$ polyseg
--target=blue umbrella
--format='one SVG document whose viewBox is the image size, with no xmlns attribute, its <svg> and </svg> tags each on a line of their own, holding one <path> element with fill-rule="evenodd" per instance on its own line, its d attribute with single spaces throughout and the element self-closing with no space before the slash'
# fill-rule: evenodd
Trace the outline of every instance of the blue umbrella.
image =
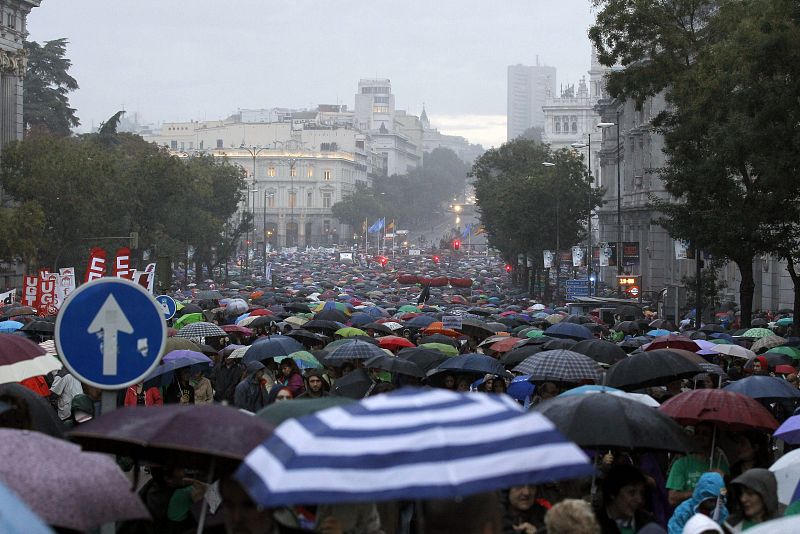
<svg viewBox="0 0 800 534">
<path fill-rule="evenodd" d="M 243 362 L 248 363 L 252 361 L 260 361 L 278 356 L 285 356 L 305 349 L 301 343 L 291 337 L 279 335 L 260 338 L 246 351 Z"/>
<path fill-rule="evenodd" d="M 711 333 L 709 337 L 713 339 L 723 339 L 732 342 L 734 342 L 734 337 L 727 333 Z"/>
<path fill-rule="evenodd" d="M 52 530 L 20 500 L 17 496 L 8 489 L 4 484 L 0 483 L 0 532 L 7 534 L 53 534 Z"/>
<path fill-rule="evenodd" d="M 503 364 L 494 358 L 481 354 L 473 353 L 455 356 L 448 359 L 441 363 L 436 369 L 429 372 L 429 374 L 447 370 L 450 371 L 478 373 L 500 375 L 506 374 Z"/>
<path fill-rule="evenodd" d="M 8 320 L 0 322 L 0 333 L 12 333 L 18 330 L 24 326 L 21 322 L 11 320 Z"/>
<path fill-rule="evenodd" d="M 530 375 L 520 375 L 522 376 L 515 377 L 508 386 L 506 393 L 517 401 L 526 402 L 533 394 L 535 390 L 535 386 L 530 380 Z"/>
<path fill-rule="evenodd" d="M 327 409 L 305 417 L 284 421 L 271 436 L 248 455 L 235 476 L 256 503 L 267 508 L 304 503 L 324 504 L 402 500 L 453 499 L 514 486 L 588 476 L 592 471 L 588 458 L 577 446 L 565 440 L 549 420 L 537 413 L 527 412 L 508 396 L 457 393 L 441 389 L 405 388 L 389 394 L 374 396 L 353 404 Z"/>
<path fill-rule="evenodd" d="M 428 326 L 437 320 L 435 317 L 428 315 L 419 315 L 405 322 L 405 326 L 420 328 L 424 328 Z"/>
<path fill-rule="evenodd" d="M 362 325 L 367 324 L 373 321 L 375 319 L 371 315 L 361 312 L 357 312 L 352 315 L 349 322 L 354 326 L 358 326 Z"/>
<path fill-rule="evenodd" d="M 589 329 L 582 325 L 562 321 L 553 325 L 546 329 L 544 333 L 548 336 L 558 338 L 573 339 L 579 341 L 587 339 L 593 339 L 593 334 Z"/>
<path fill-rule="evenodd" d="M 648 331 L 646 334 L 647 336 L 656 337 L 669 335 L 672 332 L 668 330 L 664 329 L 653 329 L 655 330 Z"/>
<path fill-rule="evenodd" d="M 759 376 L 753 375 L 731 383 L 724 388 L 725 390 L 740 393 L 754 399 L 765 400 L 792 399 L 800 398 L 800 390 L 780 378 L 768 376 Z"/>
<path fill-rule="evenodd" d="M 199 352 L 188 350 L 176 350 L 169 353 L 162 358 L 162 363 L 151 372 L 143 381 L 146 382 L 162 375 L 161 385 L 168 384 L 172 381 L 172 375 L 167 375 L 178 369 L 195 366 L 200 366 L 208 370 L 213 364 L 212 360 L 207 356 Z"/>
<path fill-rule="evenodd" d="M 361 310 L 360 311 L 368 314 L 374 318 L 388 317 L 386 311 L 381 308 L 377 307 L 368 307 Z"/>
<path fill-rule="evenodd" d="M 249 312 L 241 315 L 235 319 L 235 323 L 238 324 L 244 319 L 250 316 L 250 314 Z"/>
</svg>

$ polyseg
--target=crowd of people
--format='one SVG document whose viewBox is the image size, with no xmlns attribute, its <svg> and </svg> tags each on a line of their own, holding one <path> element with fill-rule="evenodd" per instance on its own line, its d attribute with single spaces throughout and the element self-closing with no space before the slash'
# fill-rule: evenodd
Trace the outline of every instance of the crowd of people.
<svg viewBox="0 0 800 534">
<path fill-rule="evenodd" d="M 691 322 L 669 321 L 634 303 L 609 302 L 618 308 L 613 325 L 604 323 L 598 313 L 580 315 L 533 300 L 512 285 L 501 264 L 485 256 L 458 256 L 446 266 L 432 265 L 427 258 L 394 258 L 388 265 L 341 262 L 327 254 L 273 256 L 274 285 L 258 278 L 175 289 L 173 296 L 183 307 L 172 320 L 168 349 L 192 352 L 191 358 L 117 393 L 117 409 L 139 406 L 222 404 L 256 414 L 286 402 L 344 397 L 356 400 L 407 388 L 442 388 L 474 395 L 509 395 L 524 409 L 536 410 L 582 386 L 650 402 L 651 410 L 698 389 L 725 390 L 754 376 L 770 379 L 761 386 L 775 390 L 752 397 L 779 423 L 790 423 L 800 401 L 796 371 L 800 362 L 800 338 L 790 337 L 791 316 L 763 315 L 760 327 L 739 331 L 735 311 L 719 313 L 715 321 L 693 329 Z M 235 477 L 225 472 L 217 486 L 222 511 L 210 514 L 203 528 L 211 532 L 282 532 L 313 531 L 329 533 L 469 532 L 610 534 L 742 532 L 799 511 L 799 492 L 789 491 L 790 499 L 779 500 L 779 480 L 771 465 L 794 448 L 793 439 L 776 437 L 771 430 L 700 418 L 683 427 L 690 450 L 584 448 L 597 470 L 591 479 L 514 486 L 499 492 L 480 493 L 458 501 L 390 502 L 355 504 L 303 503 L 277 509 L 261 508 Z M 0 386 L 0 426 L 69 437 L 69 430 L 103 417 L 102 392 L 63 369 Z M 196 529 L 207 488 L 201 473 L 188 472 L 179 465 L 146 465 L 119 454 L 118 465 L 132 478 L 151 519 L 117 523 L 119 532 L 182 532 Z M 652 350 L 674 351 L 701 367 L 694 375 L 662 373 L 657 381 L 616 388 L 602 387 L 619 361 L 633 360 Z M 538 354 L 561 359 L 577 354 L 591 359 L 597 375 L 568 378 L 542 377 L 523 369 Z M 19 330 L 53 354 L 52 334 Z M 23 324 L 32 318 L 11 308 L 0 313 Z M 447 361 L 476 356 L 460 367 L 450 367 Z M 470 280 L 468 287 L 447 283 L 449 279 Z M 203 325 L 205 335 L 184 335 Z M 413 275 L 418 283 L 402 283 Z M 12 489 L 14 481 L 0 480 Z"/>
</svg>

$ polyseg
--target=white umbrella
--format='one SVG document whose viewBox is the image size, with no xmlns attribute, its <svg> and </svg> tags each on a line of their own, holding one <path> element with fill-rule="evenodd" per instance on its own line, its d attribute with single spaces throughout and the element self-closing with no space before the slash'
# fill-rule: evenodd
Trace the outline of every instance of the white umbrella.
<svg viewBox="0 0 800 534">
<path fill-rule="evenodd" d="M 798 483 L 800 483 L 800 448 L 787 453 L 770 466 L 769 470 L 773 472 L 776 478 L 778 486 L 778 501 L 786 505 L 789 505 L 800 496 L 798 490 Z"/>
<path fill-rule="evenodd" d="M 754 352 L 739 345 L 731 344 L 717 344 L 716 345 L 707 349 L 718 353 L 740 358 L 750 359 L 756 356 Z"/>
<path fill-rule="evenodd" d="M 800 515 L 792 515 L 763 523 L 755 526 L 747 530 L 748 534 L 797 534 L 800 530 Z"/>
</svg>

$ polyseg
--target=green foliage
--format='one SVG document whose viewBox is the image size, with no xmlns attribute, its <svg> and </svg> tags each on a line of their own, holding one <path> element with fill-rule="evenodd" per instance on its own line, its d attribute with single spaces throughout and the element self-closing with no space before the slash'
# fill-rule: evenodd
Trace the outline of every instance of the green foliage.
<svg viewBox="0 0 800 534">
<path fill-rule="evenodd" d="M 710 304 L 716 307 L 720 305 L 719 297 L 719 293 L 728 287 L 727 282 L 718 278 L 718 271 L 716 266 L 701 270 L 701 280 L 703 305 L 704 309 L 708 309 Z M 694 309 L 696 301 L 696 288 L 697 290 L 696 276 L 692 275 L 685 275 L 681 277 L 681 281 L 686 288 L 687 302 L 690 307 Z"/>
<path fill-rule="evenodd" d="M 534 141 L 538 143 L 543 143 L 543 135 L 544 131 L 543 128 L 536 126 L 532 126 L 519 135 L 518 138 L 523 139 Z"/>
<path fill-rule="evenodd" d="M 235 241 L 252 223 L 249 218 L 225 228 L 244 196 L 245 178 L 242 170 L 226 161 L 209 157 L 189 158 L 185 162 L 134 134 L 106 132 L 75 137 L 58 137 L 35 133 L 22 141 L 9 144 L 0 155 L 0 186 L 20 204 L 3 213 L 4 220 L 18 220 L 17 213 L 25 213 L 27 218 L 0 240 L 0 255 L 3 259 L 24 258 L 33 266 L 56 268 L 66 266 L 83 267 L 88 249 L 93 246 L 101 246 L 112 251 L 128 242 L 103 238 L 126 236 L 135 231 L 139 233 L 140 249 L 156 249 L 158 254 L 177 255 L 189 246 L 194 247 L 204 264 L 211 265 L 222 260 L 232 249 Z"/>
<path fill-rule="evenodd" d="M 81 124 L 75 114 L 75 109 L 70 107 L 68 93 L 78 89 L 78 83 L 68 72 L 72 62 L 66 56 L 67 39 L 63 38 L 45 42 L 43 46 L 35 42 L 24 42 L 24 48 L 28 56 L 27 68 L 24 80 L 24 92 L 23 119 L 26 130 L 39 130 L 57 136 L 69 136 L 72 128 Z"/>
<path fill-rule="evenodd" d="M 592 189 L 581 157 L 568 150 L 553 152 L 546 146 L 532 141 L 519 138 L 488 151 L 475 162 L 471 173 L 475 180 L 474 185 L 482 223 L 486 230 L 491 246 L 500 250 L 506 260 L 511 260 L 521 253 L 529 253 L 535 262 L 542 263 L 542 250 L 555 250 L 557 238 L 563 251 L 580 242 L 585 236 L 584 227 L 591 209 L 599 205 L 603 192 Z M 543 166 L 543 162 L 555 163 L 552 167 Z"/>
</svg>

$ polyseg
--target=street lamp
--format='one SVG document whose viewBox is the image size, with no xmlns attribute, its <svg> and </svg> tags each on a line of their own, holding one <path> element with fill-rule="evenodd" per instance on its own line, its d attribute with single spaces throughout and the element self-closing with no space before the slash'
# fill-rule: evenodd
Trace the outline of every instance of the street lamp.
<svg viewBox="0 0 800 534">
<path fill-rule="evenodd" d="M 255 180 L 253 180 L 252 185 L 253 188 L 248 190 L 248 205 L 250 206 L 251 210 L 252 217 L 254 229 L 255 229 L 255 217 L 254 213 L 255 209 L 255 195 L 258 191 Z M 250 231 L 248 226 L 248 230 L 246 240 L 246 247 L 245 264 L 244 268 L 245 272 L 249 275 L 250 274 L 249 265 L 250 241 Z M 253 233 L 255 237 L 255 230 Z"/>
<path fill-rule="evenodd" d="M 555 291 L 556 297 L 556 302 L 558 301 L 560 290 L 560 282 L 559 278 L 561 261 L 560 246 L 560 189 L 556 187 L 556 249 L 555 253 L 556 265 Z M 557 165 L 552 162 L 542 162 L 542 165 L 549 168 L 555 167 Z"/>
<path fill-rule="evenodd" d="M 239 148 L 249 153 L 253 160 L 252 180 L 253 190 L 250 190 L 249 193 L 257 192 L 256 185 L 256 157 L 263 151 L 267 150 L 269 148 L 257 146 L 247 147 L 242 143 Z M 253 198 L 252 205 L 253 224 L 254 230 L 253 232 L 254 238 L 256 234 L 255 229 L 255 198 Z M 248 270 L 249 266 L 249 252 L 250 248 L 248 243 L 245 261 L 245 270 Z M 248 228 L 246 240 L 249 243 L 250 233 Z M 264 219 L 266 215 L 266 202 L 264 208 L 265 212 Z M 248 198 L 248 203 L 251 201 Z"/>
<path fill-rule="evenodd" d="M 587 221 L 587 274 L 588 296 L 591 297 L 592 273 L 593 266 L 592 233 L 591 225 L 592 213 L 592 196 L 593 180 L 591 166 L 592 153 L 591 152 L 591 134 L 588 134 L 588 143 L 572 143 L 570 147 L 577 149 L 588 148 L 588 155 L 587 159 L 589 182 L 589 209 Z"/>
<path fill-rule="evenodd" d="M 621 167 L 620 156 L 621 148 L 620 141 L 619 111 L 616 112 L 616 122 L 599 122 L 596 127 L 603 129 L 616 126 L 616 159 L 617 181 L 617 250 L 616 258 L 618 275 L 623 275 L 622 264 L 622 234 L 621 211 L 621 201 L 622 197 L 621 186 Z"/>
</svg>

